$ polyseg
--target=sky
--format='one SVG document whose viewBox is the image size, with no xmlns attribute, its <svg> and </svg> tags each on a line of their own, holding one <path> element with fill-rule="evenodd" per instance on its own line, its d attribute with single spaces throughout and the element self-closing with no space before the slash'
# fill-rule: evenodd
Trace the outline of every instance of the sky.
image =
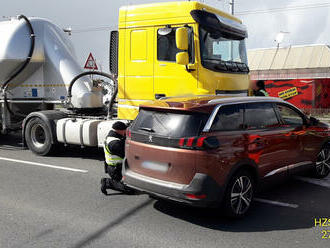
<svg viewBox="0 0 330 248">
<path fill-rule="evenodd" d="M 170 1 L 172 0 L 55 0 L 0 0 L 1 5 L 0 14 L 0 21 L 8 17 L 23 14 L 27 16 L 33 16 L 46 18 L 63 28 L 71 27 L 73 32 L 70 37 L 75 47 L 79 63 L 83 66 L 90 52 L 92 52 L 98 64 L 104 71 L 108 71 L 109 39 L 110 33 L 110 29 L 115 30 L 117 25 L 118 13 L 119 7 L 128 4 L 135 4 Z M 243 20 L 249 31 L 249 37 L 247 41 L 247 45 L 248 49 L 272 47 L 276 46 L 275 38 L 280 31 L 289 32 L 285 35 L 281 46 L 313 44 L 330 44 L 330 21 L 329 17 L 330 5 L 330 0 L 235 0 L 235 12 L 238 17 Z M 230 11 L 230 0 L 202 0 L 200 1 L 228 12 Z"/>
</svg>

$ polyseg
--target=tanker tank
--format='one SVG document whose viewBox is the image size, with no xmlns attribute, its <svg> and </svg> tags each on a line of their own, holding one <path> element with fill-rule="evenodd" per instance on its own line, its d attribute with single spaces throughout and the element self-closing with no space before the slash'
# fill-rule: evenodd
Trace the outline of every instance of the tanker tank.
<svg viewBox="0 0 330 248">
<path fill-rule="evenodd" d="M 72 43 L 62 29 L 45 19 L 39 18 L 29 18 L 35 34 L 35 45 L 32 58 L 25 69 L 8 84 L 8 99 L 32 101 L 42 100 L 43 102 L 59 103 L 65 99 L 70 82 L 74 77 L 83 72 L 82 67 L 78 64 Z M 24 62 L 27 58 L 31 47 L 31 34 L 26 21 L 24 19 L 12 18 L 10 20 L 0 22 L 0 87 Z M 87 76 L 79 79 L 73 86 L 72 90 L 73 94 L 71 102 L 75 108 L 85 109 L 86 108 L 99 108 L 103 106 L 102 99 L 102 93 L 93 87 L 91 78 Z"/>
</svg>

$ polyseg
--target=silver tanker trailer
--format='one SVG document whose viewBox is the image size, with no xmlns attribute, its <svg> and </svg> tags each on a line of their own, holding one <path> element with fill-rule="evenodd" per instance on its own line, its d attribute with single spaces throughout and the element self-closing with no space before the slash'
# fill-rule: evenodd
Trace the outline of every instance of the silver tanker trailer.
<svg viewBox="0 0 330 248">
<path fill-rule="evenodd" d="M 0 104 L 1 116 L 0 120 L 1 130 L 3 134 L 13 131 L 22 130 L 24 143 L 36 154 L 45 155 L 55 151 L 58 143 L 71 144 L 86 146 L 101 146 L 113 120 L 112 110 L 117 90 L 116 79 L 111 75 L 100 72 L 83 72 L 77 61 L 73 46 L 64 31 L 46 19 L 36 18 L 27 18 L 22 15 L 0 23 L 0 85 L 1 89 Z M 103 100 L 102 88 L 95 84 L 89 74 L 95 74 L 108 78 L 113 87 L 112 95 L 108 104 L 104 105 Z M 55 109 L 57 106 L 63 106 L 62 109 Z"/>
</svg>

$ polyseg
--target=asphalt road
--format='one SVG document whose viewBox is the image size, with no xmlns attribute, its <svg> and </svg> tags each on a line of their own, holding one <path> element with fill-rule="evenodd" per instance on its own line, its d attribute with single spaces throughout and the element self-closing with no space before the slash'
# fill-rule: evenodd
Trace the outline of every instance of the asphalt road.
<svg viewBox="0 0 330 248">
<path fill-rule="evenodd" d="M 294 179 L 258 196 L 261 200 L 255 203 L 249 215 L 241 220 L 229 220 L 221 216 L 218 210 L 196 209 L 154 200 L 145 195 L 125 195 L 112 191 L 110 196 L 105 196 L 100 193 L 99 186 L 100 179 L 103 175 L 102 153 L 95 149 L 68 148 L 60 153 L 60 157 L 37 157 L 27 150 L 22 150 L 19 145 L 19 137 L 12 136 L 8 137 L 0 136 L 0 248 L 23 247 L 68 247 L 72 248 L 85 247 L 189 247 L 236 247 L 330 247 L 330 239 L 322 239 L 322 230 L 330 230 L 330 227 L 315 227 L 314 218 L 330 217 L 330 178 L 321 181 L 313 180 L 309 182 Z"/>
</svg>

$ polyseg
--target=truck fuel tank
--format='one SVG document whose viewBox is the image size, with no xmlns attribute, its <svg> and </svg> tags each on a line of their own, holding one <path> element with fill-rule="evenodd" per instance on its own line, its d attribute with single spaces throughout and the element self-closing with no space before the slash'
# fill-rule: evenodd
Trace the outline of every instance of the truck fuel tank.
<svg viewBox="0 0 330 248">
<path fill-rule="evenodd" d="M 56 128 L 57 140 L 62 143 L 67 144 L 72 144 L 84 146 L 98 146 L 98 141 L 97 132 L 98 126 L 103 120 L 96 120 L 77 118 L 65 118 L 57 121 Z"/>
</svg>

